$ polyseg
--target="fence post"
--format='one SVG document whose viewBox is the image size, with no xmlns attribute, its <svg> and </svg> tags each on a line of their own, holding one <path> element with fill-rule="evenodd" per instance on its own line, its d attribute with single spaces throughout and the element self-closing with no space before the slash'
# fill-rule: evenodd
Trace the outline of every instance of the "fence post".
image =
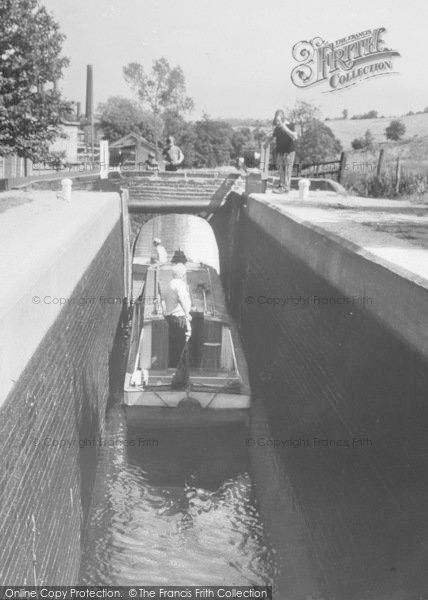
<svg viewBox="0 0 428 600">
<path fill-rule="evenodd" d="M 340 157 L 340 161 L 338 175 L 338 183 L 341 183 L 342 179 L 346 166 L 346 153 L 344 152 L 342 152 Z"/>
<path fill-rule="evenodd" d="M 262 146 L 261 157 L 261 162 L 260 166 L 261 174 L 261 178 L 265 180 L 268 179 L 269 173 L 270 151 L 270 146 L 266 147 Z"/>
<path fill-rule="evenodd" d="M 401 176 L 401 157 L 399 156 L 398 155 L 396 165 L 395 184 L 395 191 L 397 195 L 399 192 L 399 188 Z"/>
<path fill-rule="evenodd" d="M 376 175 L 378 178 L 380 175 L 383 164 L 384 156 L 384 149 L 380 149 L 379 154 L 377 166 Z"/>
</svg>

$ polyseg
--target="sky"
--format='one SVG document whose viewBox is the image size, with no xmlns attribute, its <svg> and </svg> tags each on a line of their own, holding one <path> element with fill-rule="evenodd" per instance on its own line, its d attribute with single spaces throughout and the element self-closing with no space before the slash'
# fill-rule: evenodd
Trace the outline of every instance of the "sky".
<svg viewBox="0 0 428 600">
<path fill-rule="evenodd" d="M 63 53 L 71 59 L 60 86 L 68 99 L 82 102 L 84 110 L 86 65 L 92 63 L 94 71 L 94 96 L 96 104 L 116 95 L 134 98 L 133 93 L 123 79 L 122 67 L 130 62 L 139 62 L 149 71 L 154 60 L 164 55 L 172 66 L 181 65 L 185 75 L 188 93 L 195 101 L 195 111 L 189 116 L 195 120 L 206 113 L 211 117 L 270 118 L 277 108 L 291 108 L 298 99 L 319 105 L 324 117 L 338 117 L 346 107 L 350 116 L 374 109 L 384 116 L 398 116 L 410 111 L 423 110 L 428 104 L 427 52 L 428 28 L 428 3 L 424 0 L 352 0 L 307 0 L 303 2 L 279 0 L 73 0 L 41 0 L 59 23 L 61 30 L 67 37 Z M 329 42 L 376 27 L 386 27 L 384 39 L 388 47 L 398 51 L 401 55 L 393 60 L 394 69 L 397 73 L 364 81 L 340 91 L 326 93 L 329 88 L 326 83 L 307 88 L 298 88 L 291 81 L 291 71 L 297 64 L 292 55 L 292 47 L 298 42 L 319 36 Z"/>
</svg>

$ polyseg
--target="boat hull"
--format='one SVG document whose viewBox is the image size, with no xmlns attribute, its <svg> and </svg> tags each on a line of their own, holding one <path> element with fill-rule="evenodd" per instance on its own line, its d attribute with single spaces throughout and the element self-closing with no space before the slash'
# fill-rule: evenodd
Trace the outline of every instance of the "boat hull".
<svg viewBox="0 0 428 600">
<path fill-rule="evenodd" d="M 249 413 L 248 409 L 219 409 L 187 407 L 183 408 L 169 408 L 160 406 L 126 405 L 125 409 L 128 425 L 132 428 L 141 429 L 153 427 L 162 429 L 167 428 L 176 428 L 211 427 L 226 424 L 241 424 L 245 426 L 249 426 Z"/>
<path fill-rule="evenodd" d="M 180 405 L 184 405 L 189 399 L 202 408 L 208 408 L 211 410 L 216 410 L 223 409 L 227 410 L 238 409 L 248 409 L 250 406 L 250 401 L 251 397 L 249 393 L 237 393 L 221 391 L 217 389 L 211 390 L 190 390 L 188 394 L 184 389 L 180 390 L 174 389 L 169 387 L 157 390 L 152 388 L 147 389 L 141 386 L 131 386 L 131 374 L 126 374 L 124 390 L 124 404 L 128 406 L 134 406 L 149 407 L 158 406 L 168 408 L 176 408 Z"/>
</svg>

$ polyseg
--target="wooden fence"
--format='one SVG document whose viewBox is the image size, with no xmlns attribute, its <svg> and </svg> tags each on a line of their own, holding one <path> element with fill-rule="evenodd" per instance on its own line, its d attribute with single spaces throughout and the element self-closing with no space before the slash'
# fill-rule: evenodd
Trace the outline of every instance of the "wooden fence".
<svg viewBox="0 0 428 600">
<path fill-rule="evenodd" d="M 339 159 L 327 161 L 308 163 L 302 163 L 294 162 L 292 177 L 324 178 L 335 179 L 340 183 L 343 177 L 344 172 L 346 168 L 346 153 L 342 152 Z M 268 148 L 261 147 L 260 168 L 266 178 L 268 175 L 269 171 L 276 171 L 276 166 L 272 159 L 269 146 Z"/>
<path fill-rule="evenodd" d="M 384 149 L 382 148 L 379 152 L 377 159 L 369 163 L 359 163 L 347 164 L 349 157 L 348 153 L 342 152 L 339 159 L 334 160 L 309 163 L 301 163 L 295 162 L 293 169 L 293 177 L 324 178 L 334 179 L 340 183 L 343 183 L 344 175 L 346 170 L 353 171 L 367 171 L 370 165 L 370 173 L 379 177 L 385 170 L 385 162 Z M 266 179 L 269 172 L 277 170 L 269 148 L 261 148 L 260 168 Z M 398 193 L 402 171 L 402 160 L 399 155 L 394 161 L 393 165 L 395 188 Z"/>
</svg>

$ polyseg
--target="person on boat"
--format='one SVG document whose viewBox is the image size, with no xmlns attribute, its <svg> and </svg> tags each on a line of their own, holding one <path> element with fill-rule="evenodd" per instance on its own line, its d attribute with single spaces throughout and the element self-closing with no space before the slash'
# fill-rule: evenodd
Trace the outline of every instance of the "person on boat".
<svg viewBox="0 0 428 600">
<path fill-rule="evenodd" d="M 286 120 L 284 111 L 280 109 L 275 112 L 273 123 L 273 130 L 272 134 L 266 141 L 264 145 L 266 149 L 275 138 L 276 142 L 277 166 L 278 166 L 280 182 L 278 188 L 274 190 L 274 193 L 288 193 L 290 190 L 291 179 L 295 155 L 295 143 L 298 137 L 295 131 L 295 125 Z"/>
<path fill-rule="evenodd" d="M 190 313 L 191 307 L 191 300 L 189 290 L 186 281 L 186 267 L 183 263 L 178 263 L 173 266 L 172 271 L 173 277 L 166 288 L 163 299 L 165 304 L 165 317 L 168 323 L 169 333 L 169 367 L 177 367 L 186 342 L 191 336 L 191 322 L 192 318 Z"/>
<path fill-rule="evenodd" d="M 171 259 L 171 263 L 175 264 L 180 263 L 184 264 L 184 266 L 187 262 L 187 258 L 185 254 L 181 249 L 176 249 L 178 250 L 175 250 L 172 258 Z"/>
<path fill-rule="evenodd" d="M 161 239 L 156 237 L 153 241 L 154 251 L 155 255 L 152 261 L 158 264 L 164 264 L 168 262 L 167 252 L 165 248 L 162 244 Z"/>
<path fill-rule="evenodd" d="M 166 171 L 177 171 L 178 166 L 182 164 L 184 157 L 183 153 L 179 147 L 175 143 L 174 137 L 168 135 L 167 140 L 167 144 L 163 151 L 163 156 L 166 162 L 166 166 L 165 167 Z"/>
</svg>

